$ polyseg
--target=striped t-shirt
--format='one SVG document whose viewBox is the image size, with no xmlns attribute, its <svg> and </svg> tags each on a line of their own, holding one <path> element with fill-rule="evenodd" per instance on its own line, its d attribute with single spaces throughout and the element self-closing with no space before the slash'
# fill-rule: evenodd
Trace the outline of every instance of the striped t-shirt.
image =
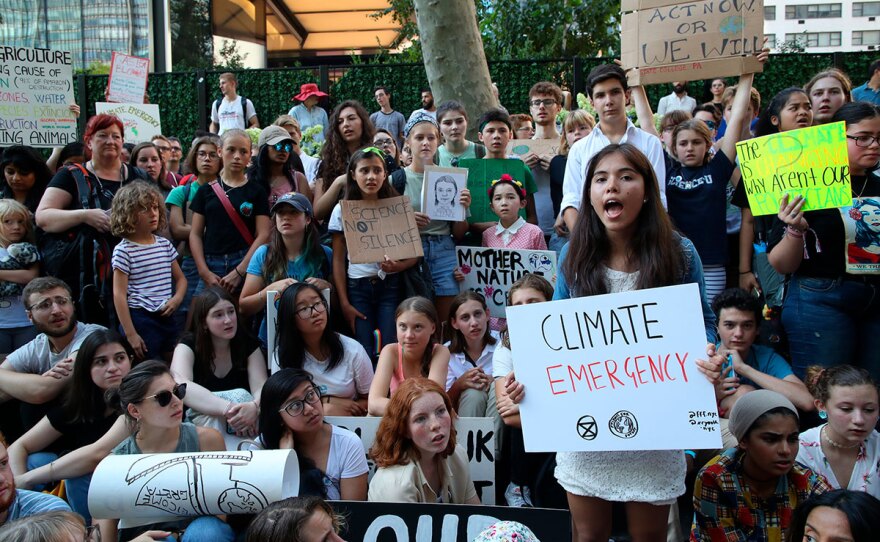
<svg viewBox="0 0 880 542">
<path fill-rule="evenodd" d="M 176 250 L 166 238 L 153 235 L 155 241 L 150 244 L 140 244 L 124 239 L 114 248 L 112 259 L 112 268 L 128 275 L 128 304 L 130 308 L 139 308 L 155 313 L 172 295 L 172 262 L 179 256 Z"/>
</svg>

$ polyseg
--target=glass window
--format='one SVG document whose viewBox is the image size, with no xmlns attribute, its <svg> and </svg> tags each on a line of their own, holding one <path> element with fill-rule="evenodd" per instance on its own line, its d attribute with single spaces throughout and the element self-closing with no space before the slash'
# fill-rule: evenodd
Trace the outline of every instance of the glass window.
<svg viewBox="0 0 880 542">
<path fill-rule="evenodd" d="M 840 3 L 834 4 L 818 4 L 790 5 L 786 6 L 786 19 L 808 19 L 831 18 L 838 18 L 842 16 L 842 8 Z"/>
<path fill-rule="evenodd" d="M 841 45 L 841 32 L 817 32 L 815 33 L 786 34 L 786 41 L 796 41 L 801 43 L 806 47 L 829 47 Z"/>
<path fill-rule="evenodd" d="M 880 30 L 872 30 L 870 31 L 853 31 L 852 36 L 852 45 L 857 46 L 880 45 Z"/>
<path fill-rule="evenodd" d="M 764 20 L 776 20 L 776 6 L 770 6 L 764 5 Z"/>
<path fill-rule="evenodd" d="M 861 17 L 880 16 L 880 2 L 853 2 L 853 17 Z"/>
<path fill-rule="evenodd" d="M 771 49 L 775 49 L 776 47 L 776 35 L 774 34 L 765 34 L 764 36 L 767 40 L 767 45 L 765 45 Z"/>
</svg>

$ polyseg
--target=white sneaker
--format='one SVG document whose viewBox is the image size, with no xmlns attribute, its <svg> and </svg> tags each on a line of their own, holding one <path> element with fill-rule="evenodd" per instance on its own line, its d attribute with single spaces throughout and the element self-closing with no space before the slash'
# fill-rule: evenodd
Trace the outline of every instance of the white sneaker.
<svg viewBox="0 0 880 542">
<path fill-rule="evenodd" d="M 525 486 L 520 486 L 511 482 L 507 488 L 504 495 L 509 507 L 533 507 L 530 494 L 530 489 Z"/>
</svg>

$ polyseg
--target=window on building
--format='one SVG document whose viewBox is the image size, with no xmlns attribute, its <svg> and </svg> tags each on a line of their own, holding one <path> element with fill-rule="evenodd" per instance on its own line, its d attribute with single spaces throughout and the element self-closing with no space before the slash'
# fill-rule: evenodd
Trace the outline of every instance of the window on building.
<svg viewBox="0 0 880 542">
<path fill-rule="evenodd" d="M 774 34 L 765 34 L 764 36 L 767 40 L 767 44 L 766 46 L 771 49 L 775 49 L 776 47 L 776 35 Z"/>
<path fill-rule="evenodd" d="M 853 11 L 852 13 L 853 17 L 861 17 L 880 16 L 880 2 L 853 2 Z"/>
<path fill-rule="evenodd" d="M 842 16 L 842 4 L 838 3 L 832 4 L 818 4 L 790 5 L 786 6 L 786 10 L 785 19 L 808 19 L 831 18 L 838 18 Z"/>
<path fill-rule="evenodd" d="M 786 42 L 796 41 L 803 44 L 806 47 L 829 47 L 841 45 L 841 32 L 822 32 L 793 34 L 792 33 L 786 34 Z"/>
<path fill-rule="evenodd" d="M 852 45 L 857 46 L 880 45 L 880 30 L 872 30 L 868 31 L 852 31 Z"/>
<path fill-rule="evenodd" d="M 764 20 L 776 20 L 776 6 L 772 6 L 764 5 Z"/>
</svg>

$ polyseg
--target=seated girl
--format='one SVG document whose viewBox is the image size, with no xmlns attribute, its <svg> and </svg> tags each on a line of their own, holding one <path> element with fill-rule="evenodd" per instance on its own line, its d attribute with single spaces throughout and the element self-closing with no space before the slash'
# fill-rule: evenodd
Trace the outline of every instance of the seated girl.
<svg viewBox="0 0 880 542">
<path fill-rule="evenodd" d="M 353 432 L 325 422 L 320 390 L 309 373 L 300 369 L 284 368 L 273 374 L 265 383 L 261 400 L 260 429 L 260 444 L 266 449 L 295 449 L 300 465 L 300 495 L 315 495 L 334 500 L 366 500 L 368 469 L 362 442 Z"/>
<path fill-rule="evenodd" d="M 466 504 L 480 504 L 469 471 L 467 455 L 464 449 L 456 446 L 456 433 L 453 425 L 451 402 L 441 386 L 428 378 L 414 377 L 404 381 L 392 395 L 386 414 L 380 423 L 370 455 L 378 468 L 370 484 L 369 500 L 373 502 L 404 502 Z"/>
<path fill-rule="evenodd" d="M 320 390 L 325 414 L 335 416 L 362 416 L 366 414 L 367 398 L 374 374 L 370 359 L 362 345 L 353 339 L 334 332 L 328 324 L 329 305 L 319 288 L 309 283 L 300 282 L 289 286 L 281 297 L 277 321 L 278 331 L 275 335 L 275 354 L 270 363 L 273 374 L 282 368 L 302 369 L 309 372 Z"/>
<path fill-rule="evenodd" d="M 437 312 L 432 302 L 422 297 L 412 297 L 401 302 L 397 308 L 395 316 L 397 333 L 397 342 L 386 345 L 382 350 L 378 361 L 376 374 L 369 391 L 368 410 L 371 416 L 384 416 L 390 397 L 405 379 L 418 376 L 429 378 L 442 387 L 446 384 L 450 357 L 449 350 L 435 341 L 439 320 Z"/>
</svg>

